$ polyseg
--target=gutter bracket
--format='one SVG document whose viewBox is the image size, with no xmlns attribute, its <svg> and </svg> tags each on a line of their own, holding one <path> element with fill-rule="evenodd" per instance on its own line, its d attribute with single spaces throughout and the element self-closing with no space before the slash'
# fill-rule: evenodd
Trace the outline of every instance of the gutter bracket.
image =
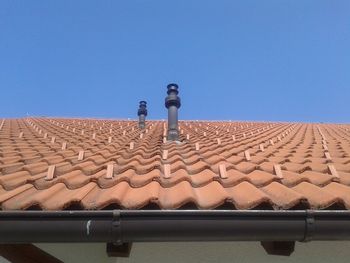
<svg viewBox="0 0 350 263">
<path fill-rule="evenodd" d="M 113 243 L 116 244 L 122 244 L 121 236 L 121 232 L 120 215 L 120 211 L 118 210 L 113 210 L 112 221 L 112 235 Z"/>
<path fill-rule="evenodd" d="M 113 210 L 112 221 L 112 227 L 111 231 L 113 242 L 110 242 L 106 244 L 106 252 L 109 258 L 110 257 L 129 257 L 132 245 L 132 243 L 122 243 L 121 230 L 120 210 Z"/>
<path fill-rule="evenodd" d="M 306 210 L 305 225 L 305 232 L 304 239 L 300 242 L 308 242 L 312 240 L 313 239 L 313 235 L 315 231 L 315 221 L 314 214 L 312 210 Z"/>
<path fill-rule="evenodd" d="M 295 241 L 261 241 L 260 243 L 262 247 L 263 247 L 267 254 L 272 255 L 285 256 L 289 256 L 294 252 L 295 248 Z"/>
<path fill-rule="evenodd" d="M 106 252 L 109 258 L 110 257 L 129 257 L 130 255 L 132 244 L 133 243 L 123 243 L 119 244 L 111 243 L 107 243 L 106 248 Z"/>
</svg>

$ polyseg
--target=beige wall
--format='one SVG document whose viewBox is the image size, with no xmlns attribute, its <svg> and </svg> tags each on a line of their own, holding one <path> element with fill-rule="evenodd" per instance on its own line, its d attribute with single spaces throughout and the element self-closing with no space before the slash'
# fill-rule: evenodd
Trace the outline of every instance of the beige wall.
<svg viewBox="0 0 350 263">
<path fill-rule="evenodd" d="M 268 263 L 281 262 L 285 262 L 289 263 L 296 262 L 318 263 L 323 262 L 331 263 L 350 262 L 350 242 L 324 242 L 296 243 L 296 247 L 295 251 L 290 257 L 274 256 L 267 255 L 258 242 L 221 242 L 197 243 L 134 243 L 130 258 L 108 258 L 105 252 L 105 244 L 36 244 L 41 248 L 67 263 L 74 262 L 82 262 L 86 263 L 93 262 L 105 263 L 116 262 L 126 263 L 137 262 L 147 263 L 160 262 L 172 263 L 201 262 L 228 262 L 232 263 L 237 262 L 241 263 L 248 262 L 264 262 Z M 0 258 L 0 263 L 7 262 L 2 258 Z"/>
</svg>

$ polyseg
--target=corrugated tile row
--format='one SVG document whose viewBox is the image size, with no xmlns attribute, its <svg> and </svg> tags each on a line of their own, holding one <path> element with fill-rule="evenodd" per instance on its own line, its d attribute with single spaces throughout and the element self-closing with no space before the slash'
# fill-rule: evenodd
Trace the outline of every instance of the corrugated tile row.
<svg viewBox="0 0 350 263">
<path fill-rule="evenodd" d="M 114 207 L 129 209 L 151 208 L 160 209 L 196 208 L 203 209 L 295 209 L 299 208 L 324 209 L 335 207 L 339 209 L 350 209 L 350 125 L 340 124 L 319 124 L 212 121 L 180 121 L 180 142 L 170 142 L 166 141 L 167 121 L 147 121 L 146 129 L 140 130 L 137 121 L 123 120 L 71 119 L 47 118 L 24 118 L 22 119 L 0 119 L 0 208 L 4 210 L 27 209 L 59 210 L 75 208 L 86 209 L 108 209 Z"/>
</svg>

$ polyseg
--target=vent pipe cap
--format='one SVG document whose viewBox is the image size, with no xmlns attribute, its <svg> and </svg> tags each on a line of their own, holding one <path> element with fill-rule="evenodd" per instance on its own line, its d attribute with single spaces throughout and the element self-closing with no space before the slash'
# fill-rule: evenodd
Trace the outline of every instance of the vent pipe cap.
<svg viewBox="0 0 350 263">
<path fill-rule="evenodd" d="M 147 116 L 147 102 L 145 101 L 140 101 L 139 103 L 138 116 L 142 115 Z"/>
</svg>

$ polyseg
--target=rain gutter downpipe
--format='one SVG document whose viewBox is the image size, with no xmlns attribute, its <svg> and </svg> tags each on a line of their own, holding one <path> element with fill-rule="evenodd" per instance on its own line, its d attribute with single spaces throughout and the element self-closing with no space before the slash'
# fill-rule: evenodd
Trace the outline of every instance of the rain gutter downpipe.
<svg viewBox="0 0 350 263">
<path fill-rule="evenodd" d="M 281 211 L 261 210 L 251 210 L 247 211 L 239 210 L 126 210 L 114 210 L 104 211 L 99 211 L 0 211 L 0 243 L 73 242 L 111 242 L 116 243 L 141 242 L 178 241 L 299 241 L 324 240 L 350 240 L 350 211 L 336 210 L 324 210 L 320 211 L 310 210 Z"/>
</svg>

